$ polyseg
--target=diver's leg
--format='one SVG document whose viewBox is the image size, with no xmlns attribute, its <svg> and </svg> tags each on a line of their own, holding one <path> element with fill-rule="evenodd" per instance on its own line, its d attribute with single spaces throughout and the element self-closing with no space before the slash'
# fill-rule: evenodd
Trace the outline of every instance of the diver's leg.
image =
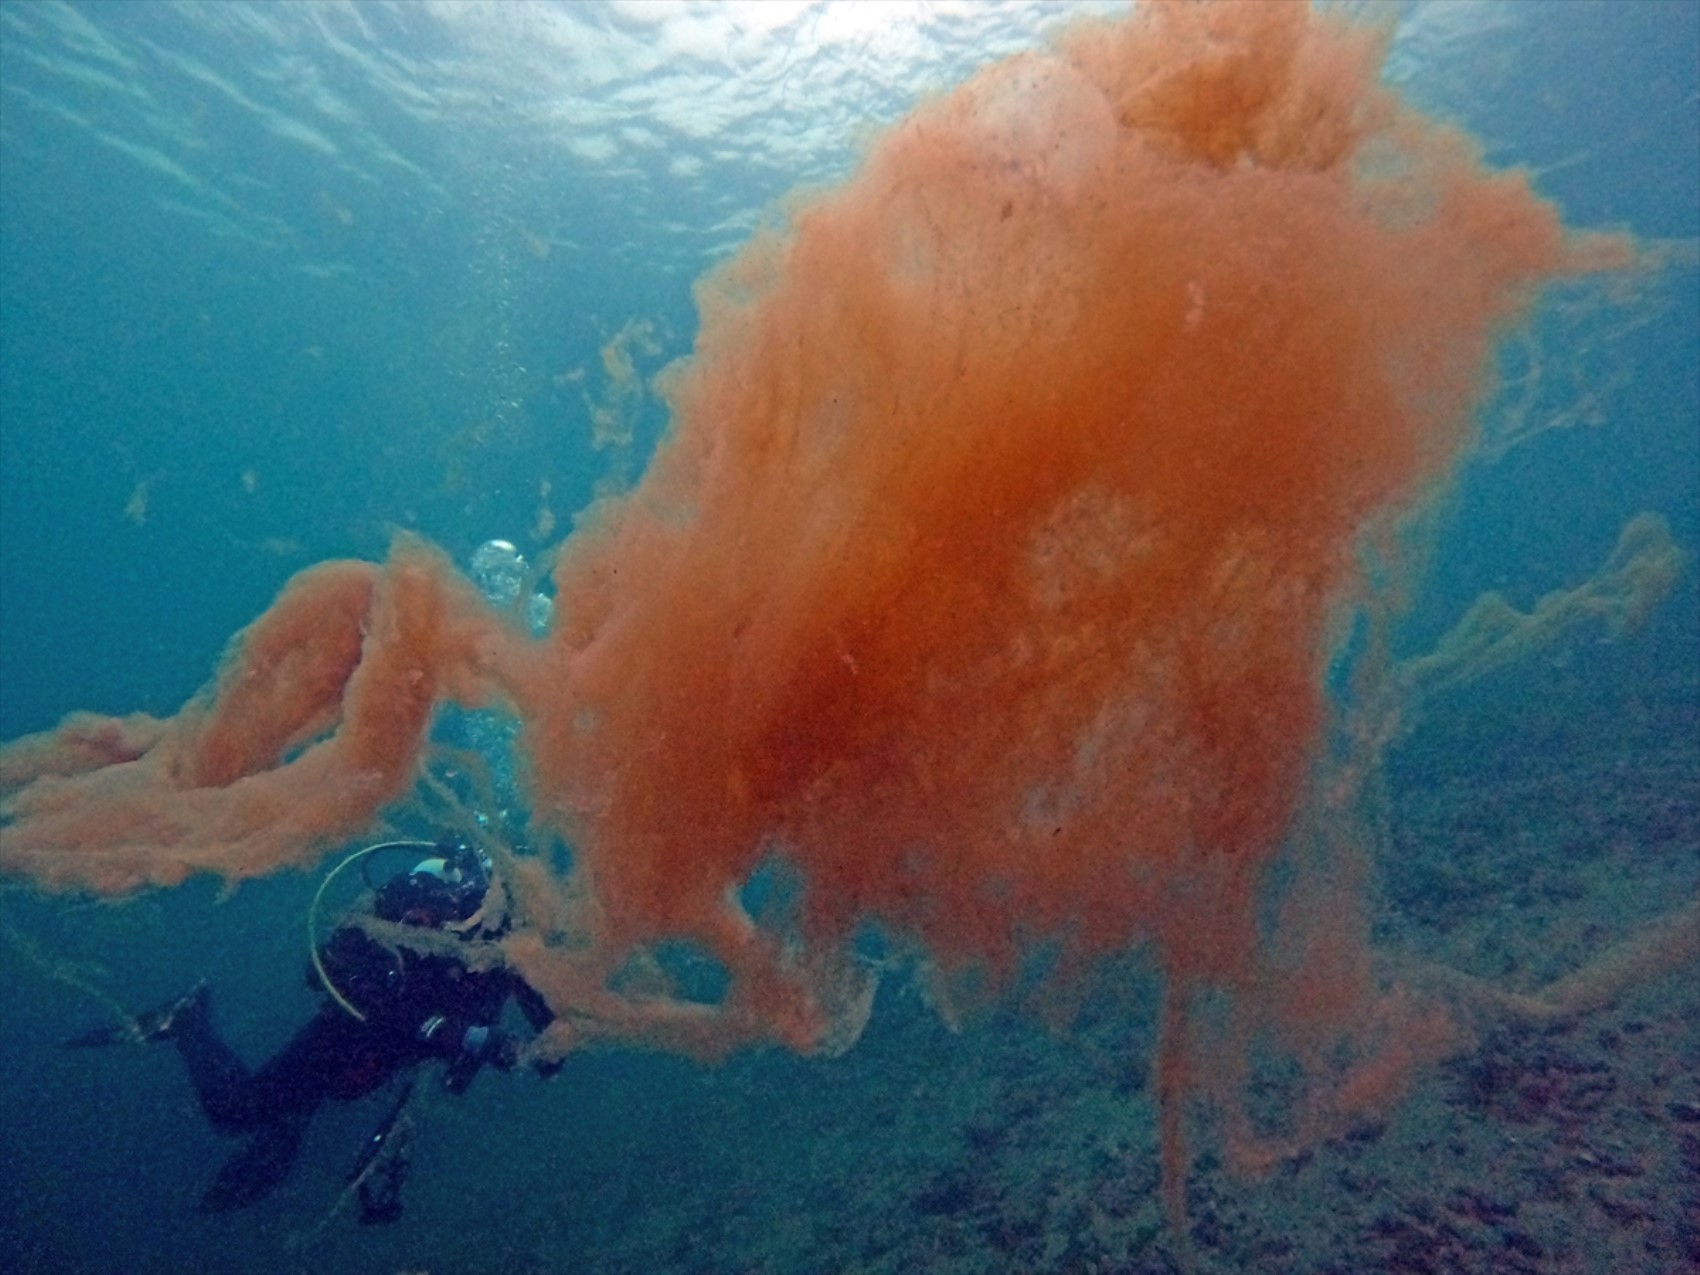
<svg viewBox="0 0 1700 1275">
<path fill-rule="evenodd" d="M 314 1017 L 264 1066 L 225 1093 L 230 1105 L 222 1112 L 224 1129 L 253 1129 L 253 1137 L 225 1163 L 199 1205 L 203 1212 L 221 1212 L 244 1208 L 269 1194 L 286 1179 L 294 1163 L 314 1111 L 332 1093 L 336 1075 L 346 1066 L 350 1034 L 345 1024 L 354 1022 L 339 1012 Z M 218 1063 L 211 1045 L 217 1040 L 208 1033 L 200 1043 L 210 1054 L 202 1065 Z M 241 1064 L 227 1048 L 221 1065 Z"/>
<path fill-rule="evenodd" d="M 211 1124 L 220 1132 L 233 1133 L 250 1129 L 265 1119 L 267 1113 L 256 1111 L 253 1101 L 253 1077 L 246 1065 L 217 1032 L 212 1022 L 210 1001 L 203 991 L 191 1006 L 178 1010 L 172 1023 L 169 1038 L 175 1042 L 185 1063 L 200 1106 Z"/>
<path fill-rule="evenodd" d="M 259 1127 L 245 1145 L 222 1166 L 214 1182 L 203 1195 L 199 1206 L 202 1212 L 225 1212 L 247 1207 L 269 1194 L 286 1179 L 298 1155 L 304 1134 L 312 1115 L 311 1107 L 285 1111 Z"/>
<path fill-rule="evenodd" d="M 214 1127 L 224 1133 L 240 1133 L 270 1123 L 288 1111 L 312 1110 L 330 1093 L 335 1076 L 346 1066 L 350 1035 L 340 1014 L 321 1013 L 307 1022 L 281 1050 L 256 1071 L 251 1071 L 213 1027 L 209 1005 L 203 997 L 191 1010 L 180 1012 L 171 1034 L 185 1062 L 201 1107 Z"/>
</svg>

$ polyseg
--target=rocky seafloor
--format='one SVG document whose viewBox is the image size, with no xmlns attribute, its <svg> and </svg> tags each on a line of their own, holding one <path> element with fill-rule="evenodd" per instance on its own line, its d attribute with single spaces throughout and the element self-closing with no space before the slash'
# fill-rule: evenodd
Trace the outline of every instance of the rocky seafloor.
<svg viewBox="0 0 1700 1275">
<path fill-rule="evenodd" d="M 1249 1181 L 1228 1172 L 1205 1133 L 1187 1185 L 1189 1236 L 1179 1243 L 1161 1210 L 1149 1065 L 1156 980 L 1135 965 L 1106 971 L 1062 1028 L 1010 1008 L 948 1033 L 906 982 L 886 986 L 867 1038 L 846 1057 L 821 1062 L 758 1054 L 713 1068 L 626 1053 L 579 1061 L 546 1099 L 561 1118 L 533 1145 L 555 1168 L 549 1190 L 506 1201 L 509 1240 L 481 1253 L 489 1269 L 630 1272 L 1158 1272 L 1191 1268 L 1204 1272 L 1674 1272 L 1700 1269 L 1700 980 L 1691 966 L 1663 972 L 1598 1010 L 1554 1022 L 1485 1021 L 1451 1058 L 1419 1070 L 1403 1100 Z M 1390 765 L 1391 831 L 1379 865 L 1377 944 L 1517 990 L 1536 990 L 1696 895 L 1700 880 L 1700 699 L 1687 685 L 1642 707 L 1611 702 L 1581 713 L 1573 696 L 1543 719 L 1479 710 L 1429 722 Z M 468 1269 L 448 1254 L 436 1270 Z"/>
</svg>

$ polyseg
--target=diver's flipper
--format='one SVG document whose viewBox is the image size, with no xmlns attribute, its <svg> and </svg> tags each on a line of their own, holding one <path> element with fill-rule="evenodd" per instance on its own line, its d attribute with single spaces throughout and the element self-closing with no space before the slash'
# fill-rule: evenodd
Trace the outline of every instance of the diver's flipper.
<svg viewBox="0 0 1700 1275">
<path fill-rule="evenodd" d="M 177 1034 L 192 1017 L 206 1012 L 210 1003 L 210 989 L 204 981 L 195 986 L 190 992 L 138 1016 L 135 1022 L 137 1039 L 144 1044 L 170 1038 Z"/>
<path fill-rule="evenodd" d="M 138 1039 L 133 1021 L 128 1020 L 92 1029 L 79 1035 L 60 1042 L 60 1048 L 71 1049 L 98 1048 L 115 1045 L 137 1043 Z"/>
<path fill-rule="evenodd" d="M 309 1120 L 310 1111 L 289 1113 L 259 1128 L 247 1144 L 224 1164 L 214 1182 L 203 1195 L 199 1206 L 202 1213 L 228 1212 L 247 1207 L 268 1195 L 284 1181 L 295 1161 Z"/>
<path fill-rule="evenodd" d="M 190 991 L 133 1018 L 95 1028 L 62 1042 L 61 1048 L 71 1049 L 94 1048 L 125 1044 L 145 1044 L 169 1038 L 177 1033 L 193 1014 L 204 1012 L 209 1002 L 210 990 L 203 981 Z"/>
<path fill-rule="evenodd" d="M 356 1194 L 360 1208 L 358 1220 L 361 1225 L 384 1225 L 398 1221 L 402 1213 L 401 1191 L 407 1177 L 410 1165 L 411 1122 L 403 1118 L 414 1089 L 414 1078 L 409 1076 L 385 1117 L 368 1141 L 356 1163 L 345 1179 L 349 1190 Z"/>
</svg>

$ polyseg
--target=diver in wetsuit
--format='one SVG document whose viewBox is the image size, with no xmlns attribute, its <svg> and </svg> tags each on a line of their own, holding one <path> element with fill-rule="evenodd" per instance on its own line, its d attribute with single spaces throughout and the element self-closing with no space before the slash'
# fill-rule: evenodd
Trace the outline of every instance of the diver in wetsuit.
<svg viewBox="0 0 1700 1275">
<path fill-rule="evenodd" d="M 512 1069 L 519 1046 L 498 1024 L 510 996 L 536 1032 L 553 1020 L 540 995 L 506 968 L 475 969 L 449 955 L 380 943 L 357 924 L 343 924 L 320 949 L 308 982 L 331 993 L 319 1011 L 269 1062 L 252 1072 L 218 1034 L 212 1023 L 207 985 L 118 1030 L 102 1029 L 66 1043 L 71 1046 L 169 1039 L 177 1043 L 204 1114 L 220 1133 L 250 1135 L 248 1143 L 227 1162 L 201 1200 L 202 1211 L 221 1212 L 248 1206 L 272 1192 L 288 1176 L 313 1113 L 324 1100 L 353 1100 L 371 1093 L 401 1072 L 433 1059 L 445 1062 L 444 1086 L 461 1094 L 483 1066 Z M 479 915 L 488 891 L 488 868 L 466 842 L 446 839 L 419 865 L 387 882 L 375 895 L 372 911 L 379 919 L 402 926 L 441 931 L 468 940 L 496 935 Z M 399 1202 L 390 1199 L 385 1207 L 362 1213 L 363 1221 L 389 1221 L 399 1214 Z M 400 1112 L 404 1096 L 373 1140 L 382 1141 Z"/>
</svg>

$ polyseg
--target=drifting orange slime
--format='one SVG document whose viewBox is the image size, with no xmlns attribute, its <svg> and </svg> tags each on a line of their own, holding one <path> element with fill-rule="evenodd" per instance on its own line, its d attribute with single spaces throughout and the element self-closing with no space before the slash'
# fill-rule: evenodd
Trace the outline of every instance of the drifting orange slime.
<svg viewBox="0 0 1700 1275">
<path fill-rule="evenodd" d="M 1464 139 L 1416 117 L 1377 83 L 1383 36 L 1286 2 L 1145 5 L 1124 22 L 1075 28 L 1052 53 L 1012 57 L 922 106 L 875 144 L 853 179 L 795 209 L 785 233 L 764 234 L 701 284 L 698 346 L 666 384 L 674 425 L 635 491 L 603 504 L 563 548 L 552 631 L 536 643 L 496 616 L 435 552 L 407 541 L 384 568 L 338 563 L 306 571 L 235 645 L 213 692 L 140 739 L 86 718 L 12 748 L 0 867 L 50 886 L 121 892 L 207 870 L 238 878 L 314 861 L 409 793 L 435 704 L 505 702 L 520 719 L 535 819 L 575 846 L 575 890 L 594 902 L 596 962 L 552 960 L 548 934 L 518 934 L 509 955 L 567 1013 L 601 997 L 622 953 L 664 937 L 699 942 L 728 965 L 740 1030 L 808 1048 L 819 1036 L 806 963 L 753 935 L 735 892 L 768 855 L 790 862 L 803 884 L 796 938 L 806 951 L 837 951 L 869 919 L 919 941 L 944 966 L 1005 972 L 1034 941 L 1054 938 L 1082 959 L 1150 939 L 1173 982 L 1246 989 L 1259 951 L 1252 896 L 1307 791 L 1327 710 L 1321 675 L 1344 616 L 1368 597 L 1355 557 L 1366 534 L 1424 499 L 1467 446 L 1497 337 L 1553 276 L 1627 264 L 1622 243 L 1570 238 L 1520 174 L 1489 174 Z M 1296 980 L 1294 1019 L 1349 1000 L 1317 962 Z M 1173 1044 L 1158 1068 L 1165 1096 L 1189 1083 L 1184 1049 Z M 549 891 L 536 861 L 523 872 L 534 903 Z"/>
<path fill-rule="evenodd" d="M 1212 970 L 1245 952 L 1249 884 L 1286 829 L 1316 750 L 1331 620 L 1355 587 L 1354 552 L 1364 527 L 1418 499 L 1461 451 L 1499 327 L 1521 313 L 1534 285 L 1580 256 L 1520 175 L 1488 176 L 1462 141 L 1416 122 L 1376 87 L 1379 39 L 1289 5 L 1149 6 L 1129 22 L 1076 31 L 1054 56 L 1017 56 L 917 111 L 876 145 L 852 182 L 796 212 L 788 234 L 759 239 L 701 286 L 698 349 L 668 386 L 676 427 L 633 494 L 608 506 L 570 544 L 556 577 L 563 613 L 526 703 L 557 697 L 525 734 L 539 795 L 569 818 L 603 904 L 633 934 L 701 932 L 766 851 L 778 848 L 804 871 L 811 924 L 838 935 L 871 915 L 919 936 L 942 957 L 1007 961 L 1024 938 L 1057 933 L 1099 952 L 1193 912 L 1168 946 L 1169 959 Z"/>
</svg>

